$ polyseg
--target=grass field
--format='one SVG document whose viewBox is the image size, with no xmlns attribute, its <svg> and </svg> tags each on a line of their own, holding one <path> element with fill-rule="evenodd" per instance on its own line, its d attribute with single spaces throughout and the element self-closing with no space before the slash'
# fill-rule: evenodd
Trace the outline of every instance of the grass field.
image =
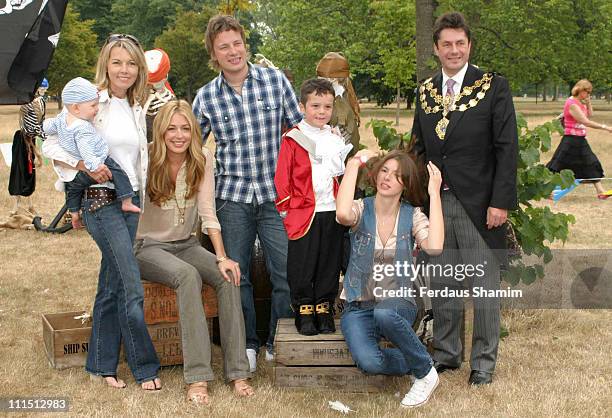
<svg viewBox="0 0 612 418">
<path fill-rule="evenodd" d="M 214 364 L 217 380 L 211 387 L 211 408 L 197 408 L 185 402 L 181 367 L 164 368 L 161 373 L 165 389 L 155 393 L 143 393 L 134 382 L 124 362 L 120 365 L 119 375 L 127 380 L 128 388 L 120 391 L 91 383 L 82 368 L 55 371 L 49 367 L 44 351 L 41 326 L 41 314 L 91 309 L 96 287 L 99 252 L 85 231 L 71 231 L 62 235 L 47 235 L 33 231 L 0 230 L 0 255 L 2 262 L 0 283 L 0 398 L 12 396 L 53 396 L 70 398 L 70 416 L 184 416 L 191 415 L 243 417 L 331 417 L 339 414 L 328 409 L 327 400 L 340 400 L 365 417 L 392 416 L 585 416 L 609 416 L 612 400 L 612 365 L 609 349 L 612 344 L 612 312 L 604 310 L 542 310 L 504 311 L 502 320 L 510 335 L 501 342 L 495 381 L 489 387 L 467 388 L 469 370 L 467 362 L 458 372 L 444 374 L 433 398 L 426 406 L 413 411 L 401 410 L 396 392 L 403 396 L 409 386 L 409 379 L 399 379 L 385 392 L 378 394 L 355 394 L 325 391 L 290 391 L 272 386 L 270 365 L 262 360 L 253 382 L 256 392 L 255 398 L 238 400 L 222 382 L 219 348 L 214 349 Z M 564 248 L 612 248 L 611 212 L 612 201 L 597 201 L 592 186 L 582 186 L 554 205 L 551 201 L 539 202 L 556 210 L 574 214 L 577 220 Z M 43 165 L 38 171 L 37 190 L 33 197 L 35 207 L 47 223 L 63 203 L 63 195 L 53 190 L 54 175 L 49 165 Z M 560 112 L 562 102 L 539 104 L 517 100 L 517 110 L 524 113 L 532 126 L 550 119 Z M 589 129 L 589 143 L 601 160 L 608 175 L 612 174 L 612 135 Z M 362 135 L 364 143 L 375 147 L 374 137 L 364 127 L 371 117 L 394 120 L 394 108 L 378 109 L 365 104 L 362 115 Z M 4 106 L 0 108 L 0 142 L 10 142 L 17 125 L 16 107 Z M 0 219 L 8 215 L 14 203 L 7 191 L 9 168 L 0 161 Z M 612 106 L 596 101 L 594 120 L 612 125 Z M 399 131 L 407 131 L 411 124 L 411 112 L 402 109 Z M 49 114 L 56 113 L 55 105 L 50 105 Z M 553 243 L 553 247 L 560 248 L 562 243 Z M 554 137 L 554 147 L 560 138 Z"/>
</svg>

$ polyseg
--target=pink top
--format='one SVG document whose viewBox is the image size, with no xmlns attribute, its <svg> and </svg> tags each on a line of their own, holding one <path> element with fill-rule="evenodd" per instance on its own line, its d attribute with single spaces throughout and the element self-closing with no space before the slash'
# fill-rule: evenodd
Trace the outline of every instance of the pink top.
<svg viewBox="0 0 612 418">
<path fill-rule="evenodd" d="M 572 104 L 575 104 L 581 109 L 585 116 L 588 116 L 588 110 L 585 104 L 584 104 L 574 97 L 569 97 L 565 103 L 563 111 L 564 119 L 564 135 L 572 135 L 586 137 L 586 126 L 576 121 L 570 112 L 569 109 Z"/>
</svg>

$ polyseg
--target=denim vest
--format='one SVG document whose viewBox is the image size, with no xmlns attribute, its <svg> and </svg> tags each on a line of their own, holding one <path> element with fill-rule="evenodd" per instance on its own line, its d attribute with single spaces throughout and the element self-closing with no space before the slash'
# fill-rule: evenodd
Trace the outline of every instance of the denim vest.
<svg viewBox="0 0 612 418">
<path fill-rule="evenodd" d="M 374 202 L 374 196 L 363 199 L 364 208 L 361 220 L 357 228 L 350 231 L 351 252 L 348 266 L 343 285 L 345 292 L 346 301 L 350 303 L 361 297 L 363 291 L 368 285 L 370 280 L 373 280 L 372 276 L 374 265 L 374 252 L 376 236 L 376 220 Z M 412 264 L 412 257 L 413 239 L 412 235 L 413 215 L 413 208 L 410 204 L 402 202 L 400 207 L 395 258 L 394 264 L 398 262 Z M 397 286 L 403 289 L 407 289 L 413 286 L 409 276 L 401 275 L 395 278 Z"/>
</svg>

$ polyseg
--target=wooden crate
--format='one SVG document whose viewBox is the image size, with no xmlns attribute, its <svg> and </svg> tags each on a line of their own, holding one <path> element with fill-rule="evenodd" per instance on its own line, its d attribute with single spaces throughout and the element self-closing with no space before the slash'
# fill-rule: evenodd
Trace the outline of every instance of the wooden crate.
<svg viewBox="0 0 612 418">
<path fill-rule="evenodd" d="M 91 320 L 82 325 L 81 320 L 73 317 L 83 315 L 81 311 L 42 315 L 43 337 L 47 356 L 52 367 L 59 369 L 74 367 L 85 367 L 89 342 L 91 334 Z M 179 365 L 183 363 L 181 334 L 179 322 L 150 324 L 147 327 L 159 359 L 162 366 Z M 212 328 L 212 317 L 206 321 L 211 332 Z M 119 358 L 124 359 L 126 355 L 122 354 Z"/>
<path fill-rule="evenodd" d="M 148 330 L 160 362 L 161 366 L 182 365 L 183 361 L 181 330 L 179 322 L 173 323 L 164 323 L 147 325 Z M 207 318 L 208 333 L 212 332 L 212 318 Z"/>
<path fill-rule="evenodd" d="M 295 327 L 293 319 L 279 319 L 275 338 L 276 364 L 274 371 L 274 382 L 276 386 L 287 388 L 327 388 L 357 392 L 379 392 L 389 383 L 389 378 L 381 375 L 373 376 L 366 375 L 356 368 L 340 329 L 339 320 L 336 320 L 336 334 L 321 334 L 313 336 L 304 336 L 298 333 Z"/>
<path fill-rule="evenodd" d="M 176 299 L 176 292 L 171 288 L 161 284 L 142 280 L 144 292 L 144 306 L 145 323 L 149 325 L 163 323 L 173 323 L 179 321 L 179 314 Z M 213 288 L 207 285 L 203 285 L 202 290 L 202 297 L 205 313 L 207 318 L 217 317 L 217 299 Z"/>
<path fill-rule="evenodd" d="M 91 333 L 91 321 L 83 322 L 79 319 L 73 317 L 82 315 L 84 311 L 76 311 L 56 314 L 42 314 L 43 338 L 47 357 L 51 366 L 57 369 L 63 369 L 73 367 L 81 367 L 85 365 L 88 350 L 88 346 Z"/>
</svg>

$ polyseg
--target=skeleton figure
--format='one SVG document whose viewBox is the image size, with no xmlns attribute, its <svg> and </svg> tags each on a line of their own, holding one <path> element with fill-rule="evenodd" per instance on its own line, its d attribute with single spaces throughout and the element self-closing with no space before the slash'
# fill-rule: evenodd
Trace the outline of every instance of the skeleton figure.
<svg viewBox="0 0 612 418">
<path fill-rule="evenodd" d="M 11 167 L 11 173 L 9 181 L 9 192 L 16 197 L 14 209 L 12 213 L 18 213 L 23 198 L 28 213 L 35 213 L 32 202 L 30 197 L 34 190 L 35 186 L 35 162 L 37 158 L 40 162 L 41 156 L 36 146 L 37 139 L 45 140 L 45 136 L 42 127 L 46 111 L 46 103 L 44 97 L 49 85 L 47 80 L 43 79 L 34 99 L 30 102 L 21 106 L 19 116 L 20 132 L 19 139 L 14 139 L 13 152 L 15 156 L 15 146 L 21 149 L 20 154 L 23 158 L 15 158 L 12 164 L 26 164 L 19 170 L 15 167 Z"/>
<path fill-rule="evenodd" d="M 148 83 L 150 87 L 149 95 L 144 107 L 146 113 L 147 135 L 148 142 L 152 142 L 152 129 L 153 121 L 160 108 L 171 100 L 175 99 L 176 97 L 167 80 L 168 75 L 170 68 L 170 61 L 166 52 L 161 49 L 154 49 L 145 52 L 145 56 L 148 69 Z"/>
<path fill-rule="evenodd" d="M 21 10 L 23 9 L 33 2 L 33 0 L 6 0 L 5 3 L 4 7 L 0 8 L 0 15 L 4 14 L 8 14 L 12 13 L 13 10 Z"/>
</svg>

